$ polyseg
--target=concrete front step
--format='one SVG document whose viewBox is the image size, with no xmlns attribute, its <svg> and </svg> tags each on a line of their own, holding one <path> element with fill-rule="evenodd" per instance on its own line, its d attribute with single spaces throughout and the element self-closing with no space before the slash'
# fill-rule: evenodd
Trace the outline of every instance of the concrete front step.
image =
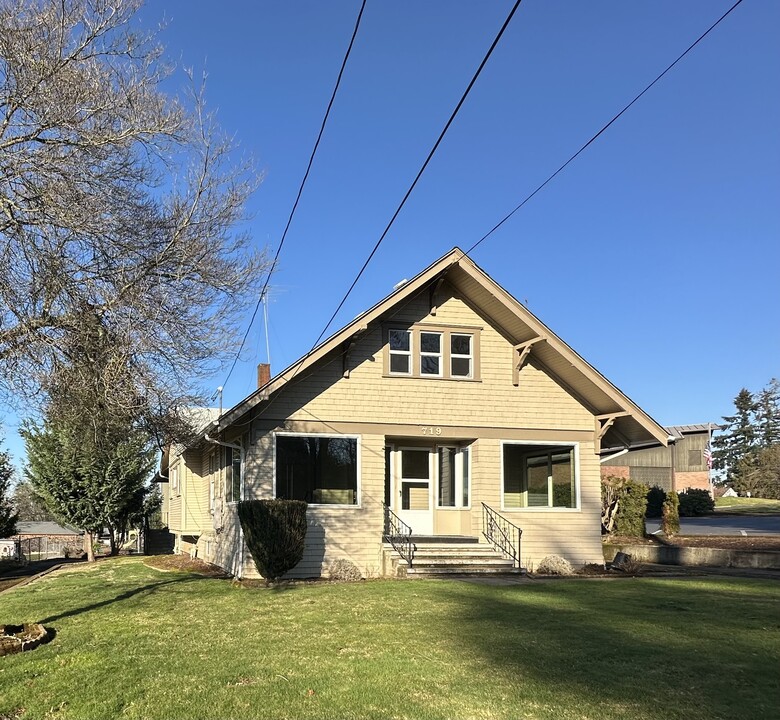
<svg viewBox="0 0 780 720">
<path fill-rule="evenodd" d="M 503 575 L 512 574 L 518 574 L 520 571 L 514 568 L 510 562 L 508 566 L 498 567 L 474 566 L 468 566 L 432 567 L 426 568 L 415 566 L 410 569 L 406 568 L 406 576 L 411 578 L 414 577 L 430 577 L 456 575 L 462 576 L 481 575 L 490 575 L 499 574 Z"/>
<path fill-rule="evenodd" d="M 446 557 L 442 556 L 434 557 L 415 555 L 413 561 L 413 567 L 428 567 L 458 565 L 467 566 L 504 565 L 512 566 L 512 561 L 496 555 L 476 558 L 457 556 L 452 556 Z M 399 559 L 398 565 L 406 565 L 405 561 Z"/>
<path fill-rule="evenodd" d="M 476 542 L 444 542 L 439 536 L 434 543 L 432 537 L 429 542 L 417 544 L 417 539 L 413 538 L 416 547 L 412 567 L 395 552 L 390 544 L 385 544 L 384 550 L 393 575 L 412 577 L 431 577 L 439 575 L 466 575 L 507 574 L 520 572 L 514 566 L 512 561 L 489 545 Z"/>
</svg>

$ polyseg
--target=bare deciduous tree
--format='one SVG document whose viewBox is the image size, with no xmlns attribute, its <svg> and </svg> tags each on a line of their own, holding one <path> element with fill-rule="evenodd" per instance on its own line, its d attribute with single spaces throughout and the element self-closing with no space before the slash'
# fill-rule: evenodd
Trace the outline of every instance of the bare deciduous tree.
<svg viewBox="0 0 780 720">
<path fill-rule="evenodd" d="M 218 132 L 194 82 L 183 98 L 169 97 L 160 86 L 171 75 L 153 35 L 142 35 L 135 29 L 138 0 L 0 0 L 0 388 L 7 396 L 47 398 L 63 367 L 89 366 L 83 355 L 99 336 L 110 351 L 101 361 L 99 379 L 91 378 L 89 393 L 105 394 L 105 404 L 130 402 L 158 415 L 192 400 L 198 382 L 236 351 L 238 324 L 265 266 L 263 255 L 251 249 L 246 235 L 236 230 L 244 218 L 244 203 L 259 181 L 248 165 L 235 162 L 233 145 Z"/>
</svg>

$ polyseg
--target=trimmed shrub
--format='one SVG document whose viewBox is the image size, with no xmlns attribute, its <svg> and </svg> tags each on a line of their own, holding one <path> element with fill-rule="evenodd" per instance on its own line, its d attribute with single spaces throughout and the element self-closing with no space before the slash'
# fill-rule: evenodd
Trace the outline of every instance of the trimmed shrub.
<svg viewBox="0 0 780 720">
<path fill-rule="evenodd" d="M 550 555 L 543 558 L 540 562 L 536 572 L 540 574 L 568 576 L 574 574 L 574 567 L 565 559 L 556 555 Z"/>
<path fill-rule="evenodd" d="M 666 498 L 663 503 L 662 510 L 662 517 L 661 528 L 666 536 L 671 536 L 676 534 L 680 531 L 679 510 L 679 499 L 677 493 L 670 491 L 666 494 Z"/>
<path fill-rule="evenodd" d="M 678 494 L 679 500 L 679 516 L 684 517 L 697 516 L 709 514 L 714 511 L 715 504 L 708 491 L 703 489 L 694 489 L 690 488 Z"/>
<path fill-rule="evenodd" d="M 654 486 L 648 491 L 647 498 L 647 505 L 646 518 L 657 518 L 662 517 L 663 509 L 663 505 L 667 498 L 667 494 L 665 490 L 658 486 Z"/>
<path fill-rule="evenodd" d="M 618 509 L 615 522 L 615 533 L 619 535 L 638 537 L 645 537 L 645 517 L 647 506 L 648 485 L 629 480 L 625 480 L 620 488 Z"/>
<path fill-rule="evenodd" d="M 362 574 L 359 568 L 352 562 L 344 558 L 340 558 L 329 564 L 328 571 L 328 576 L 330 580 L 337 581 L 352 582 L 362 580 Z"/>
<path fill-rule="evenodd" d="M 247 545 L 259 574 L 268 581 L 276 580 L 297 565 L 303 557 L 306 532 L 307 528 L 306 519 L 307 504 L 300 500 L 255 500 L 238 502 L 238 515 Z"/>
</svg>

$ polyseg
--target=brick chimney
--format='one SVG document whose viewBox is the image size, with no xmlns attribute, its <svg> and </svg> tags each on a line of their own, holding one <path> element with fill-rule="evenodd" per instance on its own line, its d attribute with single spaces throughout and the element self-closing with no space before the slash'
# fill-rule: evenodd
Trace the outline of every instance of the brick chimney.
<svg viewBox="0 0 780 720">
<path fill-rule="evenodd" d="M 257 367 L 257 387 L 260 388 L 264 386 L 270 382 L 270 364 L 266 363 L 260 363 Z"/>
</svg>

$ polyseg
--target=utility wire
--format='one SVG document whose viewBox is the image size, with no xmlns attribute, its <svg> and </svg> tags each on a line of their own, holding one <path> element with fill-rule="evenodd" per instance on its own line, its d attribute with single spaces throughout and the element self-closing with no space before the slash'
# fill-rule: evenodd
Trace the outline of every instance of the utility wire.
<svg viewBox="0 0 780 720">
<path fill-rule="evenodd" d="M 512 19 L 522 0 L 516 0 L 511 10 L 463 94 L 413 181 L 380 237 L 370 253 L 334 312 L 321 332 L 305 359 L 319 343 L 333 322 L 388 233 L 432 158 L 462 106 Z"/>
<path fill-rule="evenodd" d="M 487 233 L 462 254 L 465 258 L 478 246 L 500 227 L 558 175 L 613 124 L 692 50 L 734 10 L 744 0 L 738 0 L 662 72 L 562 165 L 498 223 Z M 375 246 L 344 298 L 313 346 L 297 363 L 288 381 L 291 382 L 297 374 L 300 368 L 317 346 L 359 278 L 378 248 L 410 192 L 411 187 L 382 236 Z M 488 54 L 492 51 L 512 16 L 522 0 L 517 1 Z M 442 138 L 443 132 L 423 166 L 424 169 Z M 269 402 L 261 412 L 265 412 L 271 404 Z M 465 94 L 455 111 L 457 111 L 465 98 Z M 481 70 L 486 61 L 487 55 L 477 73 Z M 476 74 L 466 93 L 470 89 L 476 78 Z M 415 180 L 415 184 L 422 173 L 422 169 Z M 455 112 L 445 128 L 449 127 Z"/>
<path fill-rule="evenodd" d="M 511 10 L 485 55 L 464 92 L 413 181 L 380 237 L 333 314 L 308 352 L 297 362 L 288 382 L 294 378 L 306 360 L 316 348 L 349 296 L 397 218 L 420 178 L 431 160 L 486 64 L 504 33 L 522 0 L 516 0 Z M 268 403 L 264 409 L 268 408 Z"/>
<path fill-rule="evenodd" d="M 230 378 L 245 344 L 258 312 L 261 302 L 267 302 L 267 288 L 278 261 L 282 249 L 305 186 L 332 107 L 347 63 L 351 53 L 359 28 L 367 0 L 363 0 L 348 47 L 341 65 L 333 91 L 325 112 L 318 135 L 309 159 L 308 164 L 274 257 L 248 326 L 224 383 L 223 388 Z"/>
<path fill-rule="evenodd" d="M 739 5 L 744 0 L 738 0 L 734 4 L 651 82 L 610 120 L 578 150 L 513 209 L 464 253 L 466 257 L 505 223 L 581 154 L 592 144 L 675 66 L 687 55 Z"/>
</svg>

